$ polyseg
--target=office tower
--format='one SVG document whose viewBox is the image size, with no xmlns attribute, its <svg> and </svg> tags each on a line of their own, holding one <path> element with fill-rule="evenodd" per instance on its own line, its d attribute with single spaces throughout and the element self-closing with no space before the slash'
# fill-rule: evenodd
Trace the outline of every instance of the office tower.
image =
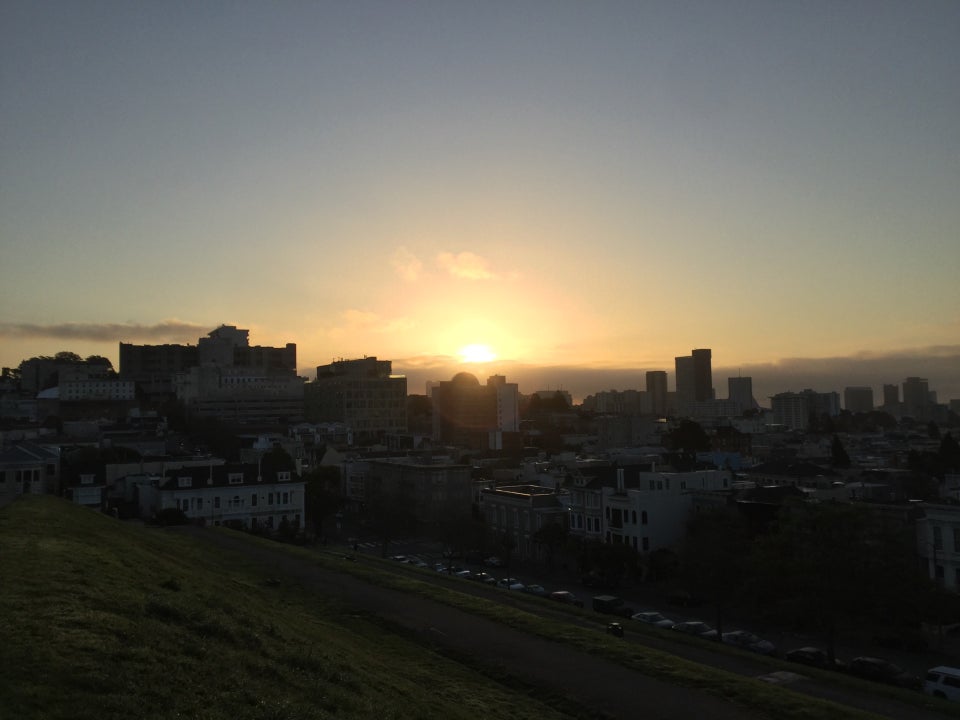
<svg viewBox="0 0 960 720">
<path fill-rule="evenodd" d="M 694 401 L 705 401 L 714 399 L 714 392 L 712 382 L 712 351 L 709 349 L 695 349 L 692 351 L 694 382 Z"/>
<path fill-rule="evenodd" d="M 667 375 L 666 371 L 648 371 L 646 374 L 646 390 L 648 394 L 651 408 L 651 413 L 658 416 L 665 416 L 667 413 Z"/>
<path fill-rule="evenodd" d="M 872 387 L 858 386 L 844 388 L 844 407 L 848 412 L 855 413 L 867 413 L 873 411 L 873 392 Z"/>
<path fill-rule="evenodd" d="M 902 387 L 903 393 L 903 410 L 905 415 L 922 420 L 927 414 L 930 404 L 930 393 L 927 380 L 919 377 L 909 377 L 904 380 Z"/>
<path fill-rule="evenodd" d="M 681 356 L 675 358 L 676 410 L 681 415 L 687 415 L 696 399 L 695 390 L 695 379 L 694 360 L 692 356 Z"/>
<path fill-rule="evenodd" d="M 893 384 L 883 384 L 883 404 L 885 407 L 892 408 L 899 404 L 899 389 L 897 385 Z"/>
<path fill-rule="evenodd" d="M 752 393 L 752 377 L 732 377 L 728 379 L 728 398 L 740 407 L 740 412 L 756 408 L 757 404 Z"/>
</svg>

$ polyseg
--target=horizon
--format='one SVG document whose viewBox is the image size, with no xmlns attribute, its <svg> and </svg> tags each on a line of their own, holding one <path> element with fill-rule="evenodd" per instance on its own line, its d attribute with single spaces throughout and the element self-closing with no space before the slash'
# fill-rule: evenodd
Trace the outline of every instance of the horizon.
<svg viewBox="0 0 960 720">
<path fill-rule="evenodd" d="M 727 398 L 727 378 L 752 377 L 755 398 L 762 407 L 772 394 L 812 389 L 818 392 L 838 392 L 842 400 L 844 387 L 866 386 L 873 388 L 875 405 L 881 405 L 883 384 L 893 384 L 900 388 L 907 377 L 921 377 L 928 380 L 930 390 L 937 393 L 937 401 L 943 405 L 960 398 L 960 345 L 910 349 L 894 353 L 860 353 L 846 357 L 815 358 L 809 357 L 780 358 L 773 361 L 743 363 L 732 367 L 714 353 L 712 371 L 715 394 L 718 399 Z M 629 367 L 577 365 L 556 366 L 535 364 L 497 358 L 476 362 L 468 362 L 453 356 L 419 356 L 411 358 L 393 358 L 373 352 L 354 357 L 342 355 L 307 364 L 300 355 L 300 347 L 294 338 L 285 340 L 297 345 L 299 375 L 312 381 L 317 367 L 337 361 L 371 357 L 390 361 L 393 374 L 407 377 L 407 395 L 425 395 L 427 382 L 450 380 L 457 372 L 471 372 L 483 383 L 492 375 L 504 375 L 508 382 L 517 383 L 522 394 L 556 390 L 569 392 L 577 405 L 587 396 L 607 391 L 646 390 L 646 371 L 666 371 L 669 391 L 675 390 L 674 357 L 691 353 L 693 348 L 678 352 L 667 364 Z M 98 355 L 108 358 L 119 373 L 119 343 L 128 341 L 109 341 L 87 328 L 62 329 L 47 334 L 59 338 L 38 343 L 46 351 L 32 352 L 13 363 L 0 362 L 0 366 L 13 368 L 31 357 L 52 356 L 61 351 L 75 352 L 82 357 Z M 192 326 L 177 328 L 177 342 L 146 342 L 133 344 L 157 345 L 168 344 L 193 345 L 210 330 Z M 160 333 L 161 339 L 171 339 L 169 327 L 149 329 L 141 328 L 137 331 L 147 338 Z M 32 337 L 38 341 L 40 330 L 35 328 Z M 264 345 L 252 337 L 251 346 Z M 186 334 L 197 332 L 191 341 Z"/>
<path fill-rule="evenodd" d="M 0 366 L 63 350 L 116 357 L 117 342 L 193 342 L 225 319 L 250 330 L 254 345 L 296 343 L 302 368 L 325 364 L 328 358 L 377 354 L 416 379 L 462 366 L 503 367 L 529 383 L 565 386 L 579 397 L 605 389 L 644 388 L 630 373 L 673 368 L 673 358 L 704 346 L 714 350 L 716 395 L 726 395 L 724 373 L 742 367 L 761 398 L 775 372 L 785 373 L 783 391 L 833 382 L 878 385 L 855 375 L 858 367 L 890 384 L 921 375 L 942 398 L 960 398 L 960 206 L 956 158 L 960 156 L 960 42 L 960 2 L 875 0 L 778 6 L 749 0 L 630 3 L 443 4 L 368 0 L 346 3 L 269 4 L 220 0 L 194 5 L 48 0 L 0 5 L 0 78 L 6 99 L 0 133 L 0 229 L 6 257 L 0 268 Z"/>
</svg>

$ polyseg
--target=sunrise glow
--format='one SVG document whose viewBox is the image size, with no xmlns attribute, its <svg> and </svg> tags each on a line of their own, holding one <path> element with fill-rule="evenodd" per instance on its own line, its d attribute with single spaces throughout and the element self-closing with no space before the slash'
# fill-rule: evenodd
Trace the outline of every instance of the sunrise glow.
<svg viewBox="0 0 960 720">
<path fill-rule="evenodd" d="M 495 359 L 496 355 L 489 346 L 482 344 L 472 344 L 464 347 L 459 350 L 458 354 L 462 361 L 466 363 L 484 363 L 489 362 Z"/>
</svg>

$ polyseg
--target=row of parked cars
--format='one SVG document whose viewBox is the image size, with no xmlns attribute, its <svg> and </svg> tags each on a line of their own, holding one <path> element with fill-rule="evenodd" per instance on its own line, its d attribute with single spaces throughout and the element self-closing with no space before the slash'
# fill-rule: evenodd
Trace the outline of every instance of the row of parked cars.
<svg viewBox="0 0 960 720">
<path fill-rule="evenodd" d="M 858 656 L 847 662 L 830 657 L 826 651 L 817 647 L 808 646 L 788 650 L 783 655 L 784 659 L 807 666 L 843 672 L 865 679 L 905 688 L 923 690 L 929 694 L 944 698 L 960 700 L 960 670 L 941 666 L 928 671 L 924 680 L 886 659 L 868 656 Z M 718 632 L 705 622 L 697 620 L 675 622 L 653 609 L 631 614 L 631 619 L 642 623 L 691 635 L 705 639 L 717 640 Z M 724 643 L 764 655 L 776 656 L 778 652 L 774 644 L 748 631 L 735 630 L 722 633 L 720 640 Z M 622 635 L 622 631 L 607 630 L 613 634 Z"/>
<path fill-rule="evenodd" d="M 867 656 L 856 657 L 847 662 L 832 657 L 822 648 L 806 646 L 786 651 L 782 656 L 788 661 L 811 667 L 847 673 L 865 679 L 905 688 L 922 690 L 927 694 L 951 700 L 960 700 L 960 669 L 942 666 L 931 668 L 922 679 L 883 658 Z M 394 560 L 433 569 L 439 572 L 517 592 L 523 592 L 581 608 L 585 603 L 575 594 L 567 590 L 548 591 L 540 584 L 526 584 L 514 577 L 497 577 L 487 572 L 462 568 L 447 561 L 432 565 L 416 557 L 397 555 Z M 707 623 L 699 620 L 674 621 L 655 610 L 636 611 L 624 605 L 622 600 L 614 596 L 597 596 L 592 599 L 593 608 L 599 612 L 616 615 L 644 624 L 715 641 L 719 633 Z M 723 643 L 763 655 L 778 656 L 778 648 L 771 642 L 745 630 L 732 630 L 722 633 L 719 640 Z M 611 621 L 607 627 L 607 633 L 620 637 L 624 636 L 623 624 Z M 491 568 L 500 566 L 498 558 L 484 558 L 482 564 Z"/>
</svg>

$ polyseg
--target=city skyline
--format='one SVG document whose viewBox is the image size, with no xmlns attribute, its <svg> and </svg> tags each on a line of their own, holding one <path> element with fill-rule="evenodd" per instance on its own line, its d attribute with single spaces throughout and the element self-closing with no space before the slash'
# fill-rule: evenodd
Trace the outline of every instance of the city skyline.
<svg viewBox="0 0 960 720">
<path fill-rule="evenodd" d="M 728 380 L 750 378 L 754 397 L 762 407 L 770 404 L 765 401 L 776 394 L 810 389 L 841 394 L 846 388 L 866 386 L 872 388 L 877 408 L 884 404 L 884 386 L 893 385 L 899 394 L 906 378 L 922 377 L 942 405 L 960 397 L 960 352 L 947 346 L 935 352 L 891 355 L 863 355 L 847 358 L 788 358 L 776 363 L 754 363 L 733 368 L 722 363 L 711 370 L 711 380 L 716 399 L 726 399 Z M 495 359 L 469 362 L 449 357 L 403 359 L 389 358 L 377 353 L 366 353 L 361 357 L 391 362 L 393 373 L 407 378 L 409 394 L 428 394 L 427 385 L 449 380 L 458 372 L 469 372 L 482 381 L 498 374 L 519 385 L 521 393 L 528 395 L 541 391 L 560 390 L 570 393 L 577 405 L 587 396 L 608 391 L 647 390 L 650 374 L 665 376 L 665 391 L 675 392 L 677 383 L 675 369 L 655 368 L 587 368 L 533 365 Z M 178 332 L 196 332 L 201 335 L 171 343 L 162 342 L 169 328 L 139 329 L 154 340 L 143 345 L 173 344 L 194 348 L 210 332 L 178 326 Z M 309 380 L 313 379 L 318 366 L 306 367 L 302 361 L 297 361 L 297 373 Z M 52 356 L 61 351 L 76 352 L 78 347 L 60 347 L 57 351 L 34 352 L 20 360 L 41 356 Z M 121 370 L 119 352 L 93 352 L 110 360 L 117 371 Z M 334 363 L 361 359 L 341 356 L 328 359 Z M 64 335 L 66 341 L 77 339 L 75 329 Z M 249 343 L 253 346 L 267 346 L 255 336 Z M 711 349 L 703 348 L 699 353 L 712 353 Z M 18 367 L 18 361 L 3 367 Z M 236 329 L 221 323 L 220 328 Z M 89 353 L 80 351 L 81 358 Z"/>
<path fill-rule="evenodd" d="M 942 401 L 960 397 L 960 207 L 959 203 L 960 111 L 960 5 L 953 2 L 865 2 L 788 5 L 734 1 L 494 5 L 374 2 L 289 4 L 213 2 L 201 6 L 135 3 L 9 2 L 0 7 L 0 82 L 5 98 L 0 134 L 0 231 L 6 256 L 0 267 L 0 366 L 64 350 L 117 358 L 118 343 L 190 343 L 224 322 L 248 327 L 257 345 L 297 344 L 300 369 L 370 354 L 389 360 L 412 380 L 448 380 L 457 370 L 506 375 L 526 392 L 566 388 L 577 398 L 606 389 L 645 388 L 644 371 L 666 370 L 674 388 L 674 357 L 712 347 L 716 396 L 725 396 L 726 376 L 750 375 L 761 405 L 770 392 L 874 386 L 925 376 Z"/>
</svg>

